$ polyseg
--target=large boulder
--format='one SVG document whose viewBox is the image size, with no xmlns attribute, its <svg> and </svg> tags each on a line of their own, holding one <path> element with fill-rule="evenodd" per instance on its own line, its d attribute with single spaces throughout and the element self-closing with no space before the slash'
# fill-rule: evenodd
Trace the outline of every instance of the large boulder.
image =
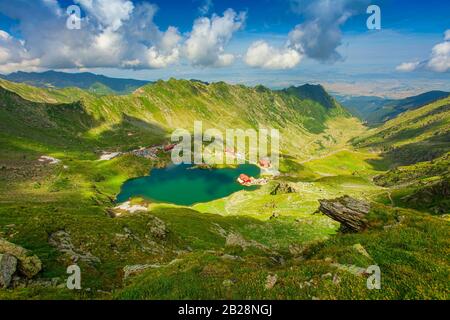
<svg viewBox="0 0 450 320">
<path fill-rule="evenodd" d="M 13 274 L 16 272 L 17 263 L 17 259 L 13 256 L 8 254 L 0 254 L 0 288 L 7 288 L 9 285 L 12 279 Z"/>
<path fill-rule="evenodd" d="M 5 254 L 13 256 L 17 259 L 17 269 L 20 273 L 28 278 L 31 278 L 41 271 L 42 267 L 42 263 L 37 256 L 32 254 L 29 250 L 0 238 L 0 254 Z"/>
<path fill-rule="evenodd" d="M 320 206 L 318 210 L 333 219 L 341 223 L 341 231 L 346 232 L 358 232 L 367 228 L 367 223 L 366 216 L 370 210 L 370 204 L 365 201 L 355 199 L 349 196 L 344 196 L 339 198 L 328 200 L 319 200 Z"/>
</svg>

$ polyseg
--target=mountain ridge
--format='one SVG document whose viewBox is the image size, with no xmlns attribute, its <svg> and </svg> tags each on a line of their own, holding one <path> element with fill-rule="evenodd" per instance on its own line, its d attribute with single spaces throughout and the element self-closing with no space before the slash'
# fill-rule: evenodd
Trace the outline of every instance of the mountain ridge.
<svg viewBox="0 0 450 320">
<path fill-rule="evenodd" d="M 335 95 L 336 99 L 349 110 L 352 114 L 365 121 L 371 126 L 375 126 L 380 125 L 406 111 L 416 109 L 438 100 L 448 97 L 450 92 L 434 90 L 401 99 L 387 99 L 373 96 L 355 96 Z"/>
<path fill-rule="evenodd" d="M 150 83 L 150 81 L 139 80 L 123 78 L 113 78 L 88 72 L 78 73 L 68 73 L 55 71 L 49 70 L 51 71 L 39 72 L 17 72 L 6 75 L 0 75 L 0 78 L 13 82 L 24 83 L 38 87 L 51 88 L 62 88 L 75 87 L 89 90 L 94 93 L 104 94 L 113 93 L 125 94 L 130 93 L 136 89 L 146 84 Z"/>
</svg>

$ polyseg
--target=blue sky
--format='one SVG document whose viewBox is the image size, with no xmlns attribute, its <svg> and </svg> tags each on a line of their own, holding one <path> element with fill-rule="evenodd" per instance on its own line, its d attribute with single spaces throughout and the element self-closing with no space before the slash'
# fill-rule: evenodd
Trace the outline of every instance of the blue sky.
<svg viewBox="0 0 450 320">
<path fill-rule="evenodd" d="M 88 71 L 114 76 L 153 80 L 161 78 L 195 78 L 207 81 L 224 81 L 253 85 L 261 83 L 270 87 L 281 87 L 309 82 L 324 84 L 328 89 L 339 93 L 393 96 L 403 96 L 432 89 L 450 90 L 450 30 L 450 2 L 434 0 L 422 1 L 392 0 L 205 0 L 72 0 L 0 0 L 0 60 L 0 73 L 54 69 L 71 72 Z M 80 6 L 82 14 L 81 30 L 69 30 L 64 26 L 67 19 L 66 8 L 73 4 Z M 365 11 L 370 4 L 377 4 L 381 10 L 381 30 L 368 30 L 365 23 L 369 15 Z"/>
</svg>

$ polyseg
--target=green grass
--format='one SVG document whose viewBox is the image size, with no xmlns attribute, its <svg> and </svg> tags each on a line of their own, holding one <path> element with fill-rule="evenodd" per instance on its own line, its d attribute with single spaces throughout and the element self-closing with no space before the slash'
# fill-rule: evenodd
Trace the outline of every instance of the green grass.
<svg viewBox="0 0 450 320">
<path fill-rule="evenodd" d="M 445 216 L 429 214 L 429 208 L 410 208 L 400 201 L 403 196 L 413 194 L 394 187 L 401 183 L 417 192 L 416 183 L 427 183 L 447 172 L 446 158 L 386 173 L 391 162 L 369 148 L 382 147 L 384 130 L 389 130 L 398 147 L 412 143 L 429 143 L 431 133 L 444 130 L 440 123 L 427 127 L 423 139 L 414 137 L 418 131 L 397 134 L 395 125 L 390 125 L 360 143 L 364 149 L 356 150 L 346 142 L 362 135 L 367 130 L 338 105 L 328 109 L 309 99 L 301 99 L 292 93 L 220 83 L 206 84 L 173 79 L 146 86 L 127 96 L 101 96 L 77 89 L 49 90 L 0 81 L 0 146 L 0 237 L 29 249 L 43 261 L 44 269 L 36 279 L 48 280 L 57 276 L 63 285 L 70 259 L 50 245 L 48 239 L 53 232 L 63 230 L 70 234 L 75 250 L 90 253 L 100 259 L 99 263 L 80 262 L 83 290 L 76 292 L 61 288 L 32 286 L 13 290 L 0 290 L 0 299 L 327 299 L 448 299 L 449 223 Z M 283 138 L 280 177 L 253 191 L 244 190 L 223 198 L 189 207 L 151 203 L 141 198 L 132 199 L 132 203 L 148 205 L 150 211 L 110 218 L 110 212 L 122 184 L 128 179 L 149 174 L 151 169 L 168 163 L 168 155 L 154 161 L 127 155 L 108 161 L 97 161 L 102 151 L 122 151 L 168 141 L 168 134 L 176 127 L 192 128 L 193 120 L 203 119 L 205 126 L 257 128 L 259 124 L 280 129 Z M 337 197 L 348 195 L 386 204 L 374 204 L 370 218 L 371 229 L 359 234 L 338 234 L 338 223 L 317 212 L 319 199 Z M 382 269 L 382 291 L 367 291 L 365 278 L 334 268 L 332 262 L 357 265 L 364 268 L 370 263 L 377 263 Z M 123 267 L 135 264 L 157 264 L 161 266 L 124 281 Z M 290 182 L 298 189 L 295 193 L 270 195 L 277 182 Z M 239 234 L 249 245 L 246 249 L 226 246 L 226 238 L 230 233 Z M 156 237 L 150 228 L 156 217 L 163 221 L 168 232 L 165 238 Z M 416 109 L 409 126 L 421 115 L 428 116 L 443 104 L 436 103 L 425 112 Z M 62 162 L 53 165 L 39 163 L 38 158 L 43 155 L 57 157 Z M 268 274 L 277 274 L 278 280 L 273 289 L 264 289 Z M 360 243 L 374 259 L 367 259 L 352 247 Z M 385 183 L 374 184 L 372 179 L 379 175 Z M 394 207 L 388 197 L 390 193 L 394 201 Z"/>
</svg>

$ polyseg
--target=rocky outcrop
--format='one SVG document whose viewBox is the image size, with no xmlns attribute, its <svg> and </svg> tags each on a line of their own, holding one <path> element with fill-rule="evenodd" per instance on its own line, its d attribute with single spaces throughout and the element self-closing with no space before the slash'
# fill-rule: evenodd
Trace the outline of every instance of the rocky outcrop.
<svg viewBox="0 0 450 320">
<path fill-rule="evenodd" d="M 0 254 L 13 256 L 17 261 L 17 271 L 28 278 L 31 278 L 41 271 L 42 267 L 42 263 L 38 257 L 26 249 L 22 247 L 12 243 L 0 238 Z"/>
<path fill-rule="evenodd" d="M 128 265 L 123 268 L 124 277 L 123 278 L 124 280 L 130 277 L 131 276 L 137 275 L 142 273 L 149 269 L 151 269 L 160 268 L 161 266 L 157 264 L 142 264 L 140 265 Z"/>
<path fill-rule="evenodd" d="M 272 289 L 275 285 L 278 279 L 278 277 L 275 273 L 275 275 L 271 275 L 269 274 L 266 279 L 265 288 L 266 289 Z"/>
<path fill-rule="evenodd" d="M 348 196 L 345 196 L 330 200 L 319 200 L 320 206 L 318 210 L 333 219 L 341 223 L 341 232 L 358 232 L 367 228 L 367 223 L 366 216 L 370 210 L 370 205 L 366 201 L 358 200 Z"/>
<path fill-rule="evenodd" d="M 151 219 L 147 224 L 147 226 L 152 236 L 157 239 L 163 240 L 167 237 L 168 231 L 164 222 L 160 219 L 156 217 L 152 216 L 151 215 Z"/>
<path fill-rule="evenodd" d="M 415 207 L 429 207 L 434 213 L 439 214 L 447 213 L 450 208 L 447 200 L 450 196 L 450 177 L 436 181 L 432 183 L 427 184 L 417 189 L 413 194 L 403 197 L 402 200 Z"/>
<path fill-rule="evenodd" d="M 89 263 L 96 263 L 101 262 L 99 258 L 94 256 L 88 252 L 84 252 L 75 248 L 73 244 L 70 235 L 66 232 L 62 230 L 52 233 L 48 241 L 50 245 L 51 245 L 58 249 L 60 252 L 65 254 L 70 257 L 71 261 L 74 263 L 81 261 Z"/>
<path fill-rule="evenodd" d="M 273 190 L 269 193 L 272 195 L 276 195 L 283 194 L 295 193 L 298 192 L 297 188 L 294 184 L 287 182 L 281 182 L 277 183 Z"/>
<path fill-rule="evenodd" d="M 13 274 L 16 272 L 17 263 L 17 259 L 15 257 L 8 254 L 0 254 L 0 288 L 7 288 L 9 285 L 12 279 Z"/>
</svg>

